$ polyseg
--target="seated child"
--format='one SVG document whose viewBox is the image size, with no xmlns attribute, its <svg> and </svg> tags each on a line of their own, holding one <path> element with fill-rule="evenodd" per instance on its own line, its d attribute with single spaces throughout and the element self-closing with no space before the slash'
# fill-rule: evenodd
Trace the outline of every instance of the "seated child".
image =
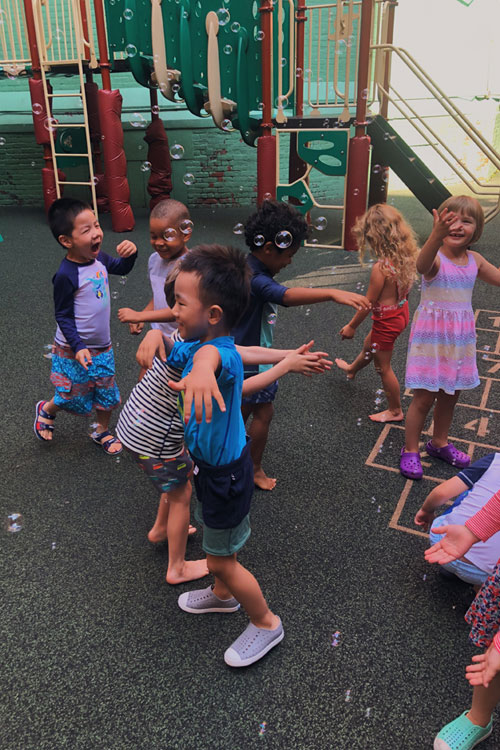
<svg viewBox="0 0 500 750">
<path fill-rule="evenodd" d="M 87 415 L 96 407 L 97 427 L 91 435 L 92 440 L 101 446 L 107 454 L 115 455 L 123 451 L 120 441 L 111 435 L 108 428 L 112 410 L 120 404 L 120 394 L 115 382 L 115 367 L 110 335 L 110 299 L 108 274 L 126 275 L 133 267 L 137 256 L 136 245 L 127 239 L 119 243 L 116 250 L 120 258 L 115 260 L 101 250 L 103 232 L 94 213 L 88 204 L 72 198 L 62 198 L 55 201 L 50 208 L 48 216 L 50 228 L 55 238 L 67 251 L 53 279 L 55 311 L 57 326 L 53 348 L 51 381 L 57 390 L 50 401 L 42 400 L 37 402 L 34 426 L 35 435 L 42 441 L 51 441 L 56 413 L 61 409 L 80 415 Z"/>
<path fill-rule="evenodd" d="M 149 541 L 156 543 L 168 540 L 169 559 L 166 579 L 168 583 L 175 584 L 203 577 L 208 571 L 206 560 L 185 561 L 187 535 L 197 530 L 189 526 L 192 462 L 184 446 L 184 428 L 177 406 L 177 392 L 170 386 L 181 379 L 181 370 L 173 367 L 165 362 L 165 347 L 170 351 L 174 342 L 181 340 L 177 330 L 168 338 L 164 338 L 160 330 L 149 332 L 139 348 L 138 359 L 145 372 L 144 377 L 137 383 L 122 410 L 117 424 L 117 434 L 141 469 L 147 474 L 161 495 L 155 523 L 148 535 Z M 311 374 L 329 369 L 330 361 L 323 359 L 326 353 L 309 351 L 313 341 L 295 351 L 268 349 L 257 347 L 241 348 L 242 357 L 248 362 L 281 363 L 264 375 L 273 380 L 290 371 Z M 158 346 L 162 347 L 163 357 L 153 357 Z M 167 294 L 168 302 L 173 306 L 176 300 Z M 250 387 L 253 379 L 248 379 L 245 384 Z M 173 287 L 173 280 L 165 287 Z M 176 279 L 172 273 L 169 278 Z"/>
<path fill-rule="evenodd" d="M 280 618 L 270 610 L 255 577 L 237 561 L 237 555 L 250 536 L 249 510 L 253 491 L 253 468 L 240 409 L 243 380 L 243 365 L 229 332 L 234 328 L 247 305 L 250 293 L 250 272 L 244 256 L 233 248 L 212 245 L 194 248 L 179 262 L 179 273 L 175 282 L 175 305 L 173 309 L 179 332 L 186 342 L 176 343 L 169 357 L 169 365 L 183 369 L 184 380 L 173 387 L 187 391 L 179 406 L 186 422 L 185 441 L 196 465 L 194 477 L 198 499 L 198 516 L 203 525 L 203 548 L 207 555 L 207 566 L 215 578 L 213 586 L 182 594 L 178 601 L 180 608 L 194 614 L 216 612 L 227 613 L 238 611 L 241 602 L 251 621 L 244 632 L 225 652 L 224 659 L 229 666 L 242 667 L 256 662 L 283 639 L 284 633 Z M 201 404 L 195 402 L 195 412 L 191 413 L 192 392 L 207 390 L 207 376 L 215 374 L 220 392 L 213 407 L 210 392 Z"/>
<path fill-rule="evenodd" d="M 149 222 L 151 245 L 154 251 L 150 256 L 148 262 L 148 273 L 153 295 L 146 307 L 141 311 L 137 311 L 130 308 L 121 308 L 118 312 L 119 321 L 129 323 L 130 333 L 139 334 L 143 329 L 145 322 L 150 322 L 153 329 L 160 329 L 167 337 L 177 328 L 171 310 L 166 301 L 164 288 L 166 279 L 176 262 L 187 250 L 187 244 L 191 237 L 193 225 L 188 208 L 179 201 L 171 199 L 165 199 L 156 204 L 151 212 Z"/>
<path fill-rule="evenodd" d="M 500 487 L 500 453 L 490 453 L 459 472 L 457 476 L 440 484 L 429 494 L 415 517 L 415 523 L 426 531 L 430 528 L 430 542 L 432 546 L 442 538 L 436 531 L 440 527 L 451 524 L 464 525 L 466 521 L 477 513 Z M 473 545 L 466 556 L 443 565 L 442 568 L 474 586 L 479 587 L 493 571 L 500 557 L 500 532 L 497 532 L 485 542 L 479 542 Z M 451 508 L 435 519 L 435 510 L 457 495 L 459 496 Z"/>
<path fill-rule="evenodd" d="M 369 302 L 363 295 L 336 289 L 301 287 L 288 288 L 274 281 L 274 276 L 290 264 L 302 241 L 307 237 L 308 227 L 304 218 L 292 207 L 281 202 L 265 201 L 258 211 L 248 218 L 245 227 L 245 239 L 250 251 L 248 259 L 252 271 L 250 304 L 232 332 L 236 344 L 248 346 L 271 346 L 277 317 L 277 306 L 299 306 L 328 301 L 351 306 L 358 310 L 370 308 Z M 242 412 L 245 423 L 252 414 L 252 422 L 248 431 L 252 441 L 251 452 L 254 469 L 254 478 L 256 486 L 264 490 L 273 490 L 277 479 L 267 476 L 262 466 L 262 460 L 274 411 L 273 403 L 277 392 L 277 383 L 273 384 L 243 401 Z M 255 366 L 245 368 L 245 378 L 253 375 L 260 370 Z"/>
</svg>

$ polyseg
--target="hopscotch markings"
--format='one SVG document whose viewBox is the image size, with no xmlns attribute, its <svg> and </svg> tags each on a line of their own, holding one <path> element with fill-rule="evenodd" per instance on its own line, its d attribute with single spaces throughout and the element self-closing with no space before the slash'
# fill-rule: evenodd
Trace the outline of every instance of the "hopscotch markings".
<svg viewBox="0 0 500 750">
<path fill-rule="evenodd" d="M 450 441 L 457 443 L 473 460 L 476 452 L 482 455 L 487 453 L 500 451 L 500 446 L 483 442 L 494 431 L 491 417 L 500 414 L 500 388 L 497 384 L 500 380 L 500 311 L 479 309 L 475 313 L 476 330 L 482 334 L 479 338 L 477 352 L 480 356 L 478 360 L 479 376 L 482 388 L 475 392 L 469 390 L 468 397 L 475 400 L 476 404 L 457 402 L 457 407 L 463 407 L 456 415 L 460 423 L 460 416 L 465 416 L 466 420 L 458 429 L 473 433 L 469 437 L 449 437 Z M 381 448 L 391 435 L 401 436 L 400 443 L 404 441 L 404 425 L 389 424 L 384 426 L 366 461 L 366 465 L 399 474 L 399 468 L 381 463 Z M 419 530 L 405 526 L 400 520 L 407 504 L 411 499 L 412 487 L 421 484 L 407 479 L 388 525 L 391 528 L 417 536 L 428 538 L 428 534 Z M 418 445 L 423 467 L 439 470 L 441 462 L 430 460 L 423 448 L 425 441 Z M 435 484 L 445 482 L 446 478 L 424 474 L 422 480 L 428 480 Z M 468 419 L 462 409 L 475 410 L 476 414 L 473 419 Z M 427 430 L 422 431 L 424 436 L 431 436 L 433 431 L 432 421 Z M 406 388 L 403 395 L 409 398 L 413 396 L 413 389 Z M 493 402 L 496 408 L 488 405 L 488 401 Z M 390 430 L 399 430 L 396 434 Z M 452 505 L 452 501 L 445 504 Z"/>
</svg>

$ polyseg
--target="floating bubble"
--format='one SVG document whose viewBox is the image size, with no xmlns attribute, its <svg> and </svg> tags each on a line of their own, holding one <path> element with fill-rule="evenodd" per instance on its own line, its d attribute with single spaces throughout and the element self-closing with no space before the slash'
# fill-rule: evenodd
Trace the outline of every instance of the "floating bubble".
<svg viewBox="0 0 500 750">
<path fill-rule="evenodd" d="M 93 176 L 92 181 L 92 182 L 95 186 L 98 185 L 99 181 L 99 177 L 97 176 Z"/>
<path fill-rule="evenodd" d="M 259 726 L 259 735 L 263 735 L 265 733 L 267 724 L 266 724 L 265 720 L 264 722 L 261 722 Z"/>
<path fill-rule="evenodd" d="M 117 299 L 119 295 L 117 291 L 112 291 L 111 294 L 111 298 L 113 299 Z"/>
<path fill-rule="evenodd" d="M 319 217 L 318 216 L 314 222 L 314 225 L 315 229 L 319 231 L 323 231 L 326 227 L 328 222 L 326 218 L 322 216 Z"/>
<path fill-rule="evenodd" d="M 220 27 L 221 26 L 225 26 L 230 20 L 230 15 L 229 11 L 225 8 L 219 8 L 216 12 Z"/>
<path fill-rule="evenodd" d="M 484 350 L 489 351 L 491 347 L 489 345 L 485 345 L 484 348 Z"/>
<path fill-rule="evenodd" d="M 375 174 L 379 174 L 382 170 L 382 168 L 380 164 L 375 164 L 372 169 L 372 172 Z"/>
<path fill-rule="evenodd" d="M 137 53 L 137 48 L 135 45 L 131 44 L 127 44 L 125 48 L 125 51 L 128 57 L 131 58 L 135 57 Z"/>
<path fill-rule="evenodd" d="M 278 96 L 275 101 L 275 103 L 276 107 L 281 108 L 286 108 L 288 105 L 288 101 L 287 97 L 283 96 Z"/>
<path fill-rule="evenodd" d="M 2 136 L 0 136 L 0 146 L 4 146 L 6 143 L 6 139 Z"/>
<path fill-rule="evenodd" d="M 239 22 L 236 21 L 231 24 L 231 31 L 235 33 L 238 33 L 241 27 Z"/>
<path fill-rule="evenodd" d="M 361 95 L 361 96 L 363 99 L 367 99 L 368 97 L 368 89 L 363 89 Z"/>
<path fill-rule="evenodd" d="M 224 54 L 229 55 L 232 53 L 233 49 L 231 45 L 229 44 L 228 44 L 224 46 L 223 50 Z"/>
<path fill-rule="evenodd" d="M 254 246 L 259 247 L 263 246 L 265 243 L 265 239 L 264 235 L 260 234 L 258 234 L 254 237 L 253 242 Z"/>
<path fill-rule="evenodd" d="M 131 115 L 130 120 L 130 124 L 135 128 L 145 128 L 147 124 L 146 120 L 142 114 L 136 112 Z"/>
<path fill-rule="evenodd" d="M 423 579 L 424 583 L 426 581 L 427 577 L 426 573 L 425 575 L 424 573 Z"/>
<path fill-rule="evenodd" d="M 370 718 L 371 714 L 371 708 L 367 708 L 365 714 L 365 718 Z"/>
<path fill-rule="evenodd" d="M 125 20 L 130 20 L 133 18 L 134 14 L 132 10 L 133 9 L 126 8 L 123 13 L 123 16 Z"/>
<path fill-rule="evenodd" d="M 121 285 L 125 285 L 127 281 L 127 276 L 121 276 L 119 282 Z"/>
<path fill-rule="evenodd" d="M 336 647 L 339 645 L 340 631 L 336 631 L 336 632 L 332 634 L 332 641 L 331 645 L 334 647 Z"/>
<path fill-rule="evenodd" d="M 233 233 L 239 235 L 243 234 L 244 230 L 244 226 L 242 223 L 238 223 L 234 225 L 233 229 Z"/>
<path fill-rule="evenodd" d="M 312 238 L 310 242 L 311 245 L 315 245 L 319 244 L 317 238 Z"/>
<path fill-rule="evenodd" d="M 120 464 L 121 460 L 120 456 L 119 455 L 115 457 L 115 460 L 116 464 Z"/>
<path fill-rule="evenodd" d="M 233 130 L 232 123 L 233 122 L 229 119 L 224 119 L 221 124 L 222 129 L 226 131 L 230 131 Z"/>
<path fill-rule="evenodd" d="M 12 513 L 7 515 L 5 526 L 7 532 L 14 533 L 19 532 L 23 528 L 24 520 L 22 514 L 18 513 Z"/>
<path fill-rule="evenodd" d="M 270 325 L 275 325 L 277 320 L 277 314 L 275 313 L 270 313 L 267 318 L 267 323 Z"/>
<path fill-rule="evenodd" d="M 345 702 L 349 702 L 351 699 L 351 690 L 349 689 L 347 689 L 345 695 Z"/>
<path fill-rule="evenodd" d="M 57 120 L 55 118 L 51 117 L 47 117 L 44 121 L 44 127 L 50 132 L 54 133 L 57 124 Z"/>
<path fill-rule="evenodd" d="M 174 93 L 178 93 L 180 91 L 180 87 L 181 88 L 179 83 L 174 83 L 172 86 L 172 90 Z"/>
<path fill-rule="evenodd" d="M 140 168 L 142 172 L 149 172 L 151 169 L 151 162 L 147 161 L 146 161 L 142 163 Z"/>
<path fill-rule="evenodd" d="M 310 308 L 307 308 L 305 312 L 305 315 L 308 316 L 309 316 L 310 312 L 311 312 Z"/>
<path fill-rule="evenodd" d="M 190 173 L 186 173 L 183 177 L 183 181 L 185 185 L 190 185 L 194 184 L 195 180 L 194 174 Z"/>
<path fill-rule="evenodd" d="M 353 191 L 353 195 L 356 196 L 358 196 L 360 194 L 360 190 L 356 188 Z"/>
<path fill-rule="evenodd" d="M 254 34 L 254 39 L 257 41 L 261 41 L 263 40 L 265 35 L 263 31 L 256 28 L 255 27 Z"/>
<path fill-rule="evenodd" d="M 170 227 L 164 230 L 163 237 L 167 242 L 173 242 L 177 239 L 178 235 L 176 229 Z"/>
<path fill-rule="evenodd" d="M 179 228 L 182 234 L 187 235 L 192 233 L 194 227 L 193 222 L 189 219 L 185 219 L 179 224 Z"/>
<path fill-rule="evenodd" d="M 281 60 L 281 67 L 284 67 L 287 63 L 287 59 L 284 57 L 282 57 Z"/>
<path fill-rule="evenodd" d="M 43 106 L 39 103 L 34 103 L 32 107 L 33 114 L 38 115 L 40 115 L 43 111 Z"/>
<path fill-rule="evenodd" d="M 171 146 L 170 151 L 170 155 L 173 159 L 178 160 L 183 158 L 184 154 L 184 147 L 180 144 L 176 143 Z"/>
<path fill-rule="evenodd" d="M 286 230 L 281 230 L 283 231 L 278 232 L 275 236 L 274 242 L 277 247 L 281 249 L 286 249 L 290 247 L 293 242 L 293 238 L 290 232 Z"/>
<path fill-rule="evenodd" d="M 272 200 L 272 194 L 268 192 L 266 192 L 263 197 L 263 200 L 266 201 Z"/>
<path fill-rule="evenodd" d="M 259 111 L 263 111 L 264 106 L 263 102 L 259 102 L 258 105 L 258 109 Z"/>
<path fill-rule="evenodd" d="M 296 77 L 299 78 L 302 76 L 303 72 L 302 68 L 298 67 L 296 69 Z"/>
<path fill-rule="evenodd" d="M 52 551 L 56 549 L 56 543 L 54 542 L 52 542 L 51 547 Z"/>
<path fill-rule="evenodd" d="M 156 115 L 160 113 L 160 107 L 157 105 L 153 105 L 151 109 L 152 113 Z"/>
</svg>

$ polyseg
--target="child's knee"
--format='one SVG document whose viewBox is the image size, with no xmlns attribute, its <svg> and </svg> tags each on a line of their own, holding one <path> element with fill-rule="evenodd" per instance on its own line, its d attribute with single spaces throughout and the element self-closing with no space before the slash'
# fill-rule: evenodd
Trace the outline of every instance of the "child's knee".
<svg viewBox="0 0 500 750">
<path fill-rule="evenodd" d="M 274 413 L 274 405 L 271 401 L 270 403 L 258 404 L 254 414 L 254 418 L 264 423 L 270 423 L 273 417 Z"/>
<path fill-rule="evenodd" d="M 224 571 L 228 570 L 228 566 L 233 562 L 233 557 L 218 556 L 214 555 L 207 554 L 207 565 L 209 572 L 217 577 L 223 578 Z"/>
</svg>

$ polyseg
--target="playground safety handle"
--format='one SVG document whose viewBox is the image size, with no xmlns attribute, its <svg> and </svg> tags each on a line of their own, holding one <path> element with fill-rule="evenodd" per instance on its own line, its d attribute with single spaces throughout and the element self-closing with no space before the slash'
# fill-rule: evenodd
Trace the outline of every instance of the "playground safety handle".
<svg viewBox="0 0 500 750">
<path fill-rule="evenodd" d="M 161 8 L 161 0 L 151 0 L 151 15 L 152 47 L 153 52 L 154 70 L 157 83 L 163 96 L 171 101 L 176 101 L 175 95 L 172 89 L 172 85 L 167 66 L 165 41 Z"/>
</svg>

